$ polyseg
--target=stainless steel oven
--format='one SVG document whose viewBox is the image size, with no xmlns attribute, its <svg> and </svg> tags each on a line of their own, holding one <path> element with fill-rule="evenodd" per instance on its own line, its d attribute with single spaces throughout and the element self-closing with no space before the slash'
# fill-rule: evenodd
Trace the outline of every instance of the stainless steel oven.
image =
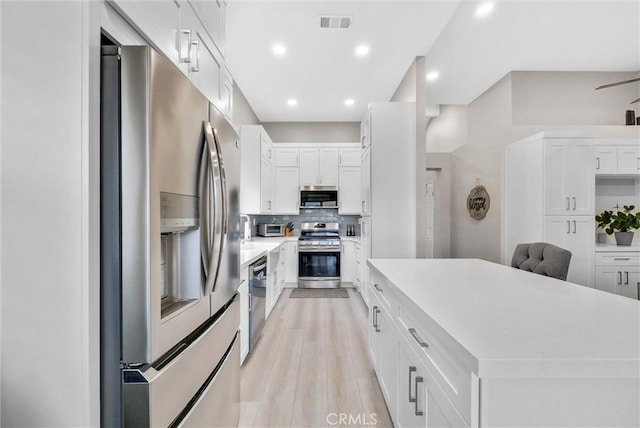
<svg viewBox="0 0 640 428">
<path fill-rule="evenodd" d="M 340 262 L 341 246 L 338 223 L 302 223 L 301 228 L 301 235 L 298 242 L 299 256 L 299 268 L 298 287 L 303 288 L 340 288 Z"/>
</svg>

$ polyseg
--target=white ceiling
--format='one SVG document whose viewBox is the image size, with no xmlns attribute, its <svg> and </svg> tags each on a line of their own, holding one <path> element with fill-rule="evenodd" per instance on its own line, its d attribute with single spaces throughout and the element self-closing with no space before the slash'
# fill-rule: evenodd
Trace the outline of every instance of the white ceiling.
<svg viewBox="0 0 640 428">
<path fill-rule="evenodd" d="M 256 1 L 230 0 L 227 10 L 227 36 L 226 55 L 231 73 L 261 121 L 360 121 L 368 102 L 389 100 L 415 56 L 425 55 L 427 71 L 437 69 L 441 75 L 435 82 L 427 82 L 427 104 L 468 104 L 511 70 L 616 71 L 640 71 L 640 9 L 638 0 L 610 1 L 528 1 L 509 0 L 497 1 L 492 13 L 483 19 L 475 17 L 476 2 L 452 0 L 394 1 Z M 319 15 L 352 15 L 354 24 L 350 30 L 319 29 Z M 357 58 L 353 50 L 361 43 L 369 44 L 371 51 L 367 58 Z M 283 43 L 288 53 L 278 58 L 271 52 L 274 43 Z M 296 98 L 299 104 L 292 108 L 285 103 L 290 98 Z M 346 97 L 357 101 L 353 107 L 344 107 Z"/>
</svg>

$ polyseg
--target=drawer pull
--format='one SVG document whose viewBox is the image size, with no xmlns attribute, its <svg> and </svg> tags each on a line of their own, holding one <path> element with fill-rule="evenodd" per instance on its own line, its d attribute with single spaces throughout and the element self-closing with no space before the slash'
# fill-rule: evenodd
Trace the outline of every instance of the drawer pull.
<svg viewBox="0 0 640 428">
<path fill-rule="evenodd" d="M 622 285 L 622 272 L 619 271 L 617 272 L 618 276 L 618 280 L 617 284 L 620 285 Z"/>
<path fill-rule="evenodd" d="M 379 288 L 381 287 L 376 283 L 373 283 L 373 284 L 376 289 L 377 290 L 382 293 L 383 293 L 383 289 Z"/>
<path fill-rule="evenodd" d="M 628 258 L 614 258 L 614 261 L 628 261 L 631 259 L 627 257 Z"/>
<path fill-rule="evenodd" d="M 418 409 L 418 383 L 419 383 L 423 382 L 423 378 L 419 376 L 418 375 L 415 379 L 415 393 L 416 391 L 415 398 L 415 403 L 414 401 L 415 407 L 415 415 L 418 416 L 423 416 L 424 412 Z"/>
<path fill-rule="evenodd" d="M 628 285 L 629 283 L 629 272 L 627 271 L 625 271 L 625 285 Z"/>
<path fill-rule="evenodd" d="M 408 382 L 409 390 L 409 395 L 408 399 L 410 403 L 411 403 L 415 402 L 417 397 L 412 397 L 411 391 L 412 377 L 412 373 L 416 372 L 417 370 L 418 369 L 414 366 L 410 366 L 409 369 L 409 384 Z"/>
<path fill-rule="evenodd" d="M 425 342 L 419 337 L 415 328 L 409 328 L 408 330 L 409 332 L 416 341 L 421 347 L 427 348 L 429 347 L 428 343 Z"/>
<path fill-rule="evenodd" d="M 381 311 L 379 311 L 377 306 L 374 306 L 373 308 L 373 312 L 372 316 L 373 320 L 373 326 L 376 332 L 380 332 L 380 330 L 378 325 L 377 314 Z"/>
</svg>

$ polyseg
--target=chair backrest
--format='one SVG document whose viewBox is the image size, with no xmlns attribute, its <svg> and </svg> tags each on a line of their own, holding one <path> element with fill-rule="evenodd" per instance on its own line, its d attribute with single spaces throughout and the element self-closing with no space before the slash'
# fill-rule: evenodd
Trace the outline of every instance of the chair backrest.
<svg viewBox="0 0 640 428">
<path fill-rule="evenodd" d="M 563 280 L 566 280 L 570 262 L 572 256 L 571 252 L 551 244 L 538 242 L 539 243 L 528 243 L 518 244 L 515 249 L 511 264 L 512 267 L 527 271 Z"/>
</svg>

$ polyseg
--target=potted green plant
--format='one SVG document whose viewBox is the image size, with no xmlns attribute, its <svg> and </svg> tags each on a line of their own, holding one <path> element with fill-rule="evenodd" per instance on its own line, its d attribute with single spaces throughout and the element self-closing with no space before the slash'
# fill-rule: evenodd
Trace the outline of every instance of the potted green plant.
<svg viewBox="0 0 640 428">
<path fill-rule="evenodd" d="M 634 230 L 640 229 L 640 213 L 632 213 L 636 206 L 623 206 L 622 210 L 616 207 L 616 212 L 605 210 L 600 215 L 596 215 L 597 227 L 602 229 L 609 235 L 615 234 L 616 244 L 622 246 L 630 246 L 633 240 Z"/>
</svg>

